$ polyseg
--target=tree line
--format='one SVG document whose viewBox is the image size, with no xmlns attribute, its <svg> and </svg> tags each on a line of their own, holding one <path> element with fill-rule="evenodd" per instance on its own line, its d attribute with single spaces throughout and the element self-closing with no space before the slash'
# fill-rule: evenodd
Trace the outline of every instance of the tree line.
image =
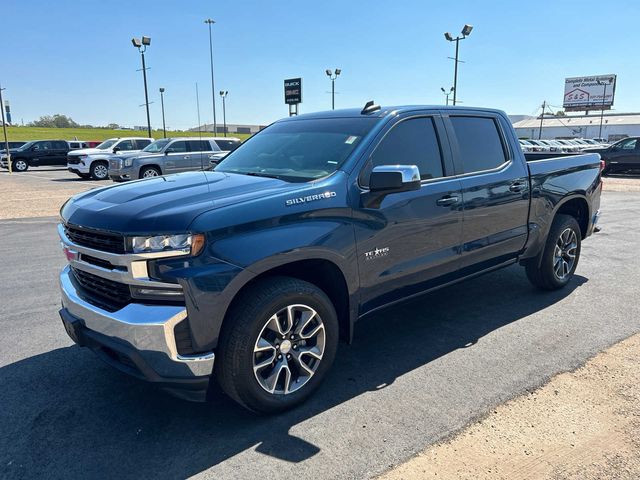
<svg viewBox="0 0 640 480">
<path fill-rule="evenodd" d="M 92 125 L 80 125 L 71 118 L 65 115 L 59 114 L 55 114 L 53 115 L 46 115 L 42 116 L 38 119 L 27 124 L 27 126 L 33 127 L 50 128 L 92 128 L 115 129 L 119 129 L 120 125 L 113 123 L 111 123 L 103 127 L 96 127 Z"/>
</svg>

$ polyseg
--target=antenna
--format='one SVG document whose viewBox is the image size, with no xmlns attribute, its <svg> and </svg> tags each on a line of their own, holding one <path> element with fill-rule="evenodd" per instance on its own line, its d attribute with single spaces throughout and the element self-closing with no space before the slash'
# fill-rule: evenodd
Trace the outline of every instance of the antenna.
<svg viewBox="0 0 640 480">
<path fill-rule="evenodd" d="M 381 109 L 382 108 L 378 105 L 374 104 L 374 100 L 369 100 L 365 105 L 361 112 L 362 115 L 372 113 Z"/>
</svg>

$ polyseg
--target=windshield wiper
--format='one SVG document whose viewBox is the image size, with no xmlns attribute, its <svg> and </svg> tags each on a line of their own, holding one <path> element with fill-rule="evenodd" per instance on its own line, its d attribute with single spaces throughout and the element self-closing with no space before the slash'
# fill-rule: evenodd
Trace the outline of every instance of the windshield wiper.
<svg viewBox="0 0 640 480">
<path fill-rule="evenodd" d="M 245 172 L 237 171 L 231 173 L 237 173 L 246 175 L 251 176 L 259 177 L 272 178 L 281 180 L 282 176 L 281 175 L 271 174 L 260 172 Z"/>
</svg>

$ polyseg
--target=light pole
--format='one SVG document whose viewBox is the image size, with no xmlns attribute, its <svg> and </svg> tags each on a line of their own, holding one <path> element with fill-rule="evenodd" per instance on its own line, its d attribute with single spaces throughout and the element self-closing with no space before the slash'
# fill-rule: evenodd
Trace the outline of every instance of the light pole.
<svg viewBox="0 0 640 480">
<path fill-rule="evenodd" d="M 149 107 L 146 72 L 145 55 L 146 48 L 150 45 L 151 41 L 150 37 L 142 36 L 141 39 L 135 38 L 135 37 L 131 40 L 134 47 L 136 47 L 141 54 L 144 85 L 145 95 L 145 103 L 147 120 L 148 134 L 149 138 L 152 138 L 151 129 Z"/>
<path fill-rule="evenodd" d="M 203 23 L 208 24 L 209 32 L 210 59 L 211 82 L 212 96 L 213 124 L 214 122 L 214 135 L 218 134 L 217 133 L 217 124 L 216 113 L 215 96 L 214 73 L 213 53 L 212 40 L 212 25 L 216 22 L 212 19 L 206 19 Z"/>
<path fill-rule="evenodd" d="M 161 108 L 162 112 L 163 130 L 163 138 L 166 138 L 166 133 L 165 116 L 163 94 L 165 92 L 165 88 L 160 86 L 159 90 L 161 97 Z"/>
<path fill-rule="evenodd" d="M 225 138 L 227 136 L 226 115 L 226 104 L 225 100 L 229 92 L 221 90 L 219 93 L 222 99 L 223 105 L 223 130 Z"/>
<path fill-rule="evenodd" d="M 335 72 L 332 72 L 332 70 L 328 69 L 325 71 L 328 77 L 331 79 L 332 83 L 332 110 L 336 109 L 335 108 L 335 81 L 337 77 L 341 74 L 341 69 L 337 68 L 336 67 Z"/>
<path fill-rule="evenodd" d="M 598 138 L 602 138 L 602 130 L 604 110 L 605 105 L 607 85 L 608 85 L 612 84 L 613 78 L 609 78 L 604 81 L 604 82 L 599 79 L 596 81 L 598 85 L 603 85 L 604 91 L 603 90 L 602 104 L 600 120 L 599 133 Z"/>
<path fill-rule="evenodd" d="M 2 122 L 4 137 L 6 156 L 7 154 L 7 164 L 10 175 L 12 172 L 11 156 L 9 146 L 7 134 L 6 123 L 4 111 L 4 105 L 2 97 L 2 91 L 5 89 L 0 86 L 0 110 L 2 113 Z"/>
<path fill-rule="evenodd" d="M 457 81 L 459 57 L 459 41 L 464 39 L 469 36 L 473 28 L 473 25 L 465 24 L 461 32 L 461 36 L 458 36 L 454 39 L 451 34 L 447 31 L 444 35 L 447 40 L 456 44 L 454 62 L 455 60 L 454 74 L 453 97 L 453 105 L 456 106 L 457 92 Z"/>
<path fill-rule="evenodd" d="M 442 87 L 441 86 L 441 91 L 443 92 L 446 97 L 446 104 L 448 107 L 449 103 L 449 97 L 454 91 L 454 87 L 451 87 L 449 91 L 448 92 Z"/>
</svg>

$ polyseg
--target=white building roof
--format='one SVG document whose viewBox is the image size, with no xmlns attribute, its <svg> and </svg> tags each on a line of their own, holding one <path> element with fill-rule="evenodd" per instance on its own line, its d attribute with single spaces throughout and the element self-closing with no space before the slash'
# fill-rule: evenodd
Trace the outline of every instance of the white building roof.
<svg viewBox="0 0 640 480">
<path fill-rule="evenodd" d="M 596 113 L 589 115 L 557 117 L 545 116 L 543 122 L 543 127 L 586 127 L 600 124 L 600 115 Z M 605 113 L 603 123 L 610 126 L 621 125 L 640 125 L 640 113 L 626 114 L 609 114 Z M 514 128 L 539 128 L 540 124 L 540 117 L 536 118 L 524 119 L 513 124 Z"/>
</svg>

